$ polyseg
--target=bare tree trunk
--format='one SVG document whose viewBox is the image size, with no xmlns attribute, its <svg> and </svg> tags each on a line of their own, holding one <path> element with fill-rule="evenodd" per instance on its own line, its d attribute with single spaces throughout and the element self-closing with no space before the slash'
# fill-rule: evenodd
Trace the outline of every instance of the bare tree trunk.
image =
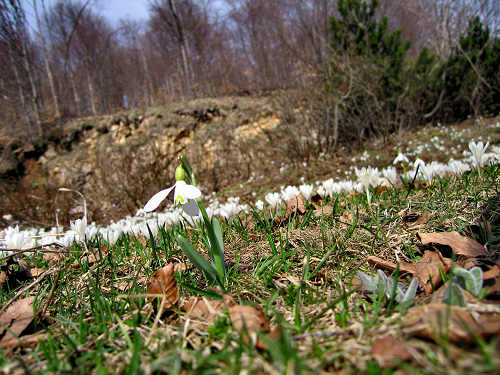
<svg viewBox="0 0 500 375">
<path fill-rule="evenodd" d="M 23 114 L 25 118 L 26 124 L 30 124 L 30 117 L 26 107 L 26 98 L 23 87 L 14 57 L 13 58 L 12 53 L 9 53 L 10 58 L 16 81 L 16 83 L 18 87 L 18 91 L 21 103 L 22 111 Z"/>
<path fill-rule="evenodd" d="M 26 41 L 23 37 L 23 40 L 21 41 L 23 53 L 23 60 L 26 71 L 28 75 L 29 84 L 30 84 L 32 92 L 32 104 L 39 138 L 40 136 L 41 138 L 43 134 L 41 122 L 39 108 L 39 95 L 37 87 L 33 76 L 32 65 L 29 57 L 28 50 L 26 45 Z"/>
<path fill-rule="evenodd" d="M 79 115 L 81 111 L 80 106 L 80 102 L 81 102 L 76 85 L 74 74 L 70 66 L 68 69 L 71 86 L 72 91 L 75 104 L 76 111 L 76 115 Z"/>
<path fill-rule="evenodd" d="M 41 49 L 50 88 L 55 110 L 55 114 L 57 118 L 61 117 L 59 106 L 58 96 L 57 95 L 52 71 L 47 54 L 46 41 L 42 31 L 37 5 L 37 1 L 33 0 L 33 6 L 35 14 L 35 17 L 39 34 L 41 45 Z"/>
<path fill-rule="evenodd" d="M 140 47 L 140 52 L 145 76 L 146 84 L 147 95 L 146 97 L 148 101 L 148 105 L 150 106 L 154 106 L 155 104 L 154 90 L 153 83 L 147 61 L 144 49 Z"/>
<path fill-rule="evenodd" d="M 176 24 L 181 55 L 183 71 L 184 78 L 188 97 L 192 97 L 192 90 L 190 73 L 189 58 L 189 49 L 187 40 L 183 29 L 182 20 L 180 19 L 181 15 L 178 13 L 176 5 L 176 0 L 169 0 L 169 4 L 175 19 L 176 20 Z"/>
<path fill-rule="evenodd" d="M 95 103 L 95 94 L 93 85 L 89 69 L 87 67 L 87 79 L 89 94 L 89 98 L 91 106 L 92 113 L 95 115 L 97 115 L 97 111 Z"/>
</svg>

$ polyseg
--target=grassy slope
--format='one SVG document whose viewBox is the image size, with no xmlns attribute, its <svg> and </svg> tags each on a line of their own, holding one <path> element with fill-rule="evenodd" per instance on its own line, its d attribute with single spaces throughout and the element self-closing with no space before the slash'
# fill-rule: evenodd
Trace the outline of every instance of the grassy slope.
<svg viewBox="0 0 500 375">
<path fill-rule="evenodd" d="M 154 246 L 145 238 L 123 237 L 112 250 L 103 243 L 92 243 L 88 246 L 98 259 L 95 263 L 82 256 L 84 249 L 74 244 L 65 257 L 56 263 L 60 270 L 26 291 L 25 295 L 35 295 L 37 308 L 42 311 L 47 303 L 46 316 L 40 316 L 32 332 L 41 329 L 48 332 L 47 339 L 37 345 L 3 354 L 2 365 L 7 373 L 45 371 L 76 373 L 164 372 L 168 373 L 207 372 L 238 373 L 241 369 L 253 373 L 315 373 L 339 371 L 349 373 L 383 373 L 370 355 L 372 340 L 391 332 L 399 335 L 400 313 L 385 309 L 383 304 L 369 301 L 358 292 L 339 300 L 343 293 L 352 289 L 351 281 L 357 269 L 371 271 L 365 259 L 369 255 L 377 255 L 389 260 L 413 261 L 419 258 L 415 229 L 404 225 L 401 218 L 409 210 L 430 216 L 418 231 L 456 230 L 470 236 L 469 225 L 485 220 L 492 224 L 492 231 L 498 242 L 500 198 L 498 192 L 500 169 L 499 165 L 486 168 L 479 174 L 474 171 L 463 176 L 437 180 L 410 190 L 402 186 L 378 192 L 369 207 L 364 195 L 342 196 L 324 203 L 334 209 L 330 214 L 314 216 L 311 208 L 304 217 L 294 219 L 283 227 L 275 227 L 264 212 L 248 221 L 244 216 L 223 226 L 227 260 L 231 267 L 228 280 L 228 292 L 243 303 L 263 306 L 267 317 L 283 325 L 288 335 L 269 351 L 259 351 L 246 345 L 232 327 L 227 316 L 219 317 L 208 330 L 182 330 L 184 321 L 175 313 L 167 315 L 155 327 L 152 303 L 137 295 L 145 292 L 145 281 L 161 266 L 174 259 L 186 260 L 174 239 L 175 233 L 183 233 L 203 249 L 198 232 L 189 228 L 179 227 L 163 229 Z M 494 373 L 500 371 L 497 340 L 493 338 L 470 345 L 456 345 L 445 340 L 438 343 L 401 335 L 414 352 L 414 359 L 408 363 L 396 366 L 395 371 L 422 373 Z M 182 298 L 192 295 L 189 286 L 205 288 L 206 282 L 195 268 L 178 277 Z M 376 145 L 369 152 L 370 157 L 366 161 L 361 154 L 353 165 L 373 164 L 393 159 L 395 153 Z M 405 149 L 409 142 L 427 144 L 439 129 L 431 128 L 403 140 L 394 147 Z M 42 253 L 26 260 L 32 265 L 46 269 L 51 268 Z M 0 305 L 4 303 L 29 281 L 16 288 L 0 292 Z M 285 181 L 302 172 L 291 167 L 282 173 Z M 236 185 L 229 191 L 238 194 L 240 189 L 253 189 L 250 183 L 242 187 Z M 309 168 L 327 169 L 318 161 Z M 264 185 L 260 190 L 277 189 L 277 185 Z M 444 158 L 451 156 L 448 147 L 440 155 Z M 449 135 L 444 141 L 458 143 Z M 309 170 L 307 180 L 315 177 Z M 47 298 L 53 288 L 52 299 Z"/>
</svg>

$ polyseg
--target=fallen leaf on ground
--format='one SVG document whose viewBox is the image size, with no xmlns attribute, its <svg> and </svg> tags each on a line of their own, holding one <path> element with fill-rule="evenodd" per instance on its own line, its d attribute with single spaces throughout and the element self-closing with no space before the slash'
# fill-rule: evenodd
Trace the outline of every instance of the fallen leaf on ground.
<svg viewBox="0 0 500 375">
<path fill-rule="evenodd" d="M 399 339 L 394 338 L 391 334 L 384 337 L 379 338 L 374 341 L 372 345 L 371 354 L 375 359 L 380 366 L 385 367 L 392 367 L 401 362 L 409 361 L 412 357 L 411 353 L 408 350 L 404 341 Z"/>
<path fill-rule="evenodd" d="M 34 268 L 29 269 L 30 276 L 34 278 L 39 276 L 45 272 L 47 271 L 41 268 L 34 267 Z"/>
<path fill-rule="evenodd" d="M 281 225 L 285 223 L 295 214 L 299 215 L 303 215 L 306 211 L 304 202 L 304 198 L 300 194 L 292 198 L 287 201 L 287 209 L 285 214 L 274 219 L 274 225 Z"/>
<path fill-rule="evenodd" d="M 14 338 L 6 341 L 2 340 L 0 343 L 0 347 L 4 350 L 9 349 L 13 349 L 19 346 L 27 347 L 28 346 L 36 346 L 41 341 L 46 341 L 48 335 L 45 331 L 41 333 L 34 333 L 36 334 L 22 336 L 18 338 Z"/>
<path fill-rule="evenodd" d="M 2 288 L 7 278 L 7 275 L 5 271 L 1 271 L 0 274 L 0 288 Z"/>
<path fill-rule="evenodd" d="M 152 276 L 148 282 L 147 287 L 147 294 L 156 294 L 164 296 L 163 311 L 162 313 L 168 310 L 178 302 L 179 296 L 179 292 L 176 281 L 174 275 L 174 271 L 175 267 L 173 263 L 170 263 L 164 267 L 160 269 Z"/>
<path fill-rule="evenodd" d="M 287 201 L 287 209 L 286 216 L 287 218 L 296 213 L 299 214 L 304 214 L 306 211 L 305 207 L 304 198 L 300 194 L 292 198 Z"/>
<path fill-rule="evenodd" d="M 252 345 L 256 346 L 262 349 L 266 349 L 266 345 L 264 341 L 258 338 L 258 333 L 265 333 L 269 332 L 269 324 L 263 311 L 259 308 L 246 305 L 235 305 L 229 308 L 229 314 L 231 322 L 235 328 L 240 334 L 246 330 L 251 341 Z M 247 340 L 247 338 L 243 336 L 243 340 Z"/>
<path fill-rule="evenodd" d="M 487 291 L 487 296 L 500 296 L 500 267 L 497 265 L 495 265 L 483 273 L 484 286 L 488 288 Z"/>
<path fill-rule="evenodd" d="M 333 207 L 331 206 L 319 206 L 315 205 L 316 208 L 315 209 L 313 212 L 315 216 L 330 215 L 333 213 Z"/>
<path fill-rule="evenodd" d="M 65 257 L 64 256 L 62 252 L 58 252 L 56 253 L 54 252 L 49 252 L 51 253 L 46 253 L 44 256 L 45 259 L 50 266 L 52 266 L 56 264 L 61 260 Z"/>
<path fill-rule="evenodd" d="M 409 213 L 402 217 L 403 224 L 404 223 L 410 227 L 413 227 L 422 225 L 426 224 L 429 220 L 430 219 L 430 215 L 426 212 L 422 214 L 417 213 L 413 212 L 409 212 Z"/>
<path fill-rule="evenodd" d="M 217 316 L 221 315 L 223 307 L 230 307 L 236 304 L 233 299 L 229 296 L 224 296 L 224 299 L 218 300 L 208 299 L 204 297 L 199 298 L 195 297 L 192 297 L 181 306 L 182 311 L 186 312 L 186 318 L 202 320 L 206 325 L 210 325 L 214 321 Z"/>
<path fill-rule="evenodd" d="M 445 274 L 446 274 L 451 264 L 451 259 L 445 258 L 438 252 L 426 250 L 422 258 L 416 262 L 412 263 L 406 262 L 401 262 L 399 265 L 399 271 L 401 275 L 410 274 L 418 278 L 420 287 L 423 289 L 426 294 L 432 293 L 433 288 L 437 287 L 441 282 L 440 267 Z M 398 266 L 394 263 L 374 256 L 368 256 L 368 262 L 378 268 L 390 271 L 395 271 Z"/>
<path fill-rule="evenodd" d="M 432 303 L 442 303 L 444 297 L 449 286 L 449 283 L 447 283 L 443 285 L 429 296 L 429 301 Z M 460 288 L 464 296 L 467 303 L 472 302 L 477 300 L 477 298 L 469 292 L 466 290 L 462 288 Z"/>
<path fill-rule="evenodd" d="M 486 248 L 475 240 L 462 236 L 458 232 L 455 231 L 451 232 L 423 233 L 417 233 L 417 236 L 423 245 L 442 245 L 450 247 L 455 254 L 469 258 L 473 257 L 486 256 L 488 255 Z"/>
<path fill-rule="evenodd" d="M 229 313 L 231 321 L 233 325 L 236 330 L 241 332 L 245 326 L 249 333 L 250 332 L 258 331 L 265 332 L 269 331 L 269 324 L 262 310 L 258 308 L 252 306 L 244 305 L 235 305 L 229 308 Z"/>
<path fill-rule="evenodd" d="M 352 215 L 349 211 L 345 211 L 339 219 L 342 224 L 346 224 L 350 225 L 353 223 L 353 219 Z"/>
<path fill-rule="evenodd" d="M 5 343 L 20 336 L 32 321 L 34 317 L 33 307 L 32 305 L 35 299 L 34 295 L 17 301 L 7 308 L 0 316 L 0 346 Z"/>
<path fill-rule="evenodd" d="M 451 342 L 471 342 L 475 341 L 477 336 L 482 337 L 491 336 L 500 334 L 500 314 L 493 312 L 475 311 L 473 315 L 466 307 L 453 306 L 442 303 L 432 303 L 424 305 L 416 306 L 409 309 L 403 320 L 402 327 L 404 334 L 413 335 L 427 339 L 439 340 L 442 337 L 448 337 Z"/>
<path fill-rule="evenodd" d="M 275 326 L 269 331 L 270 332 L 265 334 L 258 338 L 255 347 L 261 350 L 268 350 L 268 342 L 271 342 L 279 340 L 281 335 L 281 329 L 279 326 Z"/>
</svg>

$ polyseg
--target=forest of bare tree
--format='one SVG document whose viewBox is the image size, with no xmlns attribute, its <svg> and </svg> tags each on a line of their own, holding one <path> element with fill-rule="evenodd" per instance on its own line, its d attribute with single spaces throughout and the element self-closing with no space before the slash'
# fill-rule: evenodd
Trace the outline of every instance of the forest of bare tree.
<svg viewBox="0 0 500 375">
<path fill-rule="evenodd" d="M 330 18 L 339 16 L 336 0 L 224 0 L 222 7 L 209 0 L 150 0 L 148 18 L 144 23 L 125 19 L 114 26 L 96 10 L 97 0 L 62 0 L 48 4 L 42 0 L 0 0 L 0 126 L 7 133 L 32 138 L 43 136 L 46 125 L 68 118 L 109 113 L 122 109 L 160 105 L 168 102 L 210 96 L 245 94 L 282 89 L 300 88 L 323 78 L 336 54 L 332 52 Z M 388 17 L 389 30 L 401 29 L 402 40 L 412 42 L 407 56 L 415 60 L 424 46 L 444 62 L 449 57 L 472 18 L 478 16 L 496 37 L 500 29 L 500 6 L 496 0 L 407 0 L 380 0 L 376 18 Z"/>
</svg>

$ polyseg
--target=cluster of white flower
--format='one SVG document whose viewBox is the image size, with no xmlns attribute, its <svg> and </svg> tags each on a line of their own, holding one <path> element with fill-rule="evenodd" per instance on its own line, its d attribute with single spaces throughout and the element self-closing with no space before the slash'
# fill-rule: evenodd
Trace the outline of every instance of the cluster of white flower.
<svg viewBox="0 0 500 375">
<path fill-rule="evenodd" d="M 160 227 L 174 225 L 184 220 L 193 225 L 201 220 L 201 214 L 192 216 L 183 214 L 189 211 L 189 207 L 172 206 L 164 213 L 149 212 L 152 206 L 156 208 L 175 186 L 177 190 L 174 199 L 178 200 L 184 183 L 177 184 L 159 193 L 153 197 L 145 208 L 138 211 L 134 217 L 128 216 L 106 227 L 99 227 L 94 223 L 89 223 L 83 218 L 71 223 L 70 230 L 63 232 L 57 228 L 46 231 L 42 229 L 30 229 L 23 231 L 16 227 L 5 228 L 0 242 L 1 254 L 6 255 L 13 249 L 22 249 L 54 243 L 68 247 L 74 242 L 83 242 L 99 236 L 113 246 L 123 234 L 150 236 L 156 236 Z M 257 200 L 253 206 L 258 210 L 265 209 L 265 201 L 270 209 L 275 209 L 288 200 L 300 194 L 309 201 L 315 192 L 323 197 L 332 197 L 337 194 L 366 192 L 370 202 L 370 189 L 378 186 L 396 184 L 400 177 L 395 166 L 389 166 L 381 170 L 371 167 L 353 168 L 357 181 L 347 180 L 336 181 L 332 178 L 312 184 L 303 183 L 299 186 L 291 186 L 281 187 L 280 192 L 270 192 L 265 195 L 263 200 Z M 406 154 L 399 152 L 393 162 L 394 165 L 401 165 L 405 171 L 401 176 L 411 180 L 429 181 L 437 177 L 461 174 L 473 168 L 481 168 L 491 162 L 500 163 L 500 147 L 492 147 L 491 152 L 487 153 L 488 143 L 469 141 L 469 151 L 465 153 L 465 158 L 461 160 L 450 159 L 447 164 L 436 162 L 427 163 L 417 157 L 412 163 Z M 240 202 L 240 197 L 232 197 L 222 204 L 215 198 L 211 199 L 206 209 L 209 217 L 219 216 L 228 219 L 240 213 L 249 211 L 249 206 Z M 198 197 L 198 190 L 187 190 L 194 197 Z"/>
</svg>

